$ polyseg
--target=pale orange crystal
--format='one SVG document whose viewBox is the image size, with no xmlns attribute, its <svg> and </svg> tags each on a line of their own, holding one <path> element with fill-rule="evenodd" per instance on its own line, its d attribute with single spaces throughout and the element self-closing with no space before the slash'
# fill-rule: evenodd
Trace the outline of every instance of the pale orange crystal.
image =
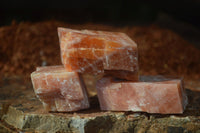
<svg viewBox="0 0 200 133">
<path fill-rule="evenodd" d="M 65 68 L 62 66 L 50 66 L 48 67 L 38 67 L 36 71 L 31 74 L 31 77 L 34 89 L 36 95 L 40 100 L 43 103 L 45 110 L 50 111 L 55 111 L 66 112 L 75 111 L 83 109 L 89 108 L 89 103 L 87 94 L 84 83 L 83 82 L 81 77 L 75 72 L 67 72 Z"/>
<path fill-rule="evenodd" d="M 135 111 L 152 113 L 169 114 L 176 114 L 183 113 L 184 110 L 187 104 L 187 98 L 185 94 L 183 89 L 182 80 L 180 79 L 170 79 L 161 77 L 151 76 L 150 77 L 146 76 L 139 79 L 142 81 L 138 82 L 134 82 L 121 80 L 117 80 L 113 78 L 109 77 L 105 77 L 98 81 L 97 82 L 97 87 L 96 85 L 98 97 L 100 104 L 102 110 L 121 111 Z"/>
</svg>

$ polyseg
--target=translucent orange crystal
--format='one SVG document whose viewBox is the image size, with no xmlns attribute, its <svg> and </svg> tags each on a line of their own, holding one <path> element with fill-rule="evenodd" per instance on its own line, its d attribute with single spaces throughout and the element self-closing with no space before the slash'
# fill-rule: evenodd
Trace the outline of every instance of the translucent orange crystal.
<svg viewBox="0 0 200 133">
<path fill-rule="evenodd" d="M 105 70 L 122 70 L 134 72 L 136 75 L 138 71 L 138 56 L 137 47 L 136 43 L 129 38 L 126 34 L 117 32 L 95 31 L 88 30 L 84 30 L 80 31 L 63 28 L 58 28 L 58 31 L 60 42 L 61 53 L 62 61 L 64 65 L 68 71 L 74 71 L 82 73 L 93 73 L 91 74 L 101 73 Z"/>
<path fill-rule="evenodd" d="M 143 76 L 140 78 L 140 82 L 136 82 L 121 80 L 114 78 L 109 77 L 105 77 L 98 81 L 97 82 L 97 93 L 100 104 L 102 110 L 125 111 L 135 111 L 152 113 L 169 114 L 178 114 L 183 113 L 184 110 L 187 104 L 187 98 L 184 91 L 183 87 L 183 83 L 181 79 L 171 79 L 158 76 Z"/>
<path fill-rule="evenodd" d="M 50 111 L 55 111 L 66 112 L 75 111 L 87 108 L 89 108 L 89 103 L 85 86 L 81 77 L 75 72 L 67 72 L 65 68 L 62 66 L 51 66 L 47 67 L 38 67 L 36 71 L 31 74 L 31 77 L 35 93 L 37 97 L 39 97 L 40 101 L 43 103 L 45 110 Z"/>
</svg>

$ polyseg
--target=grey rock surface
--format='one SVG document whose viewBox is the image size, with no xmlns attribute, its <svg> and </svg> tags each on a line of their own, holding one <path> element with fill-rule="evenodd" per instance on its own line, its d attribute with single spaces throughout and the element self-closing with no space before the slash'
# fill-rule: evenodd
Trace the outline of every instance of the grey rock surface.
<svg viewBox="0 0 200 133">
<path fill-rule="evenodd" d="M 184 113 L 182 114 L 167 115 L 155 114 L 150 114 L 142 112 L 118 112 L 102 111 L 100 110 L 97 97 L 90 98 L 91 106 L 92 108 L 76 112 L 69 113 L 47 112 L 44 111 L 42 105 L 39 100 L 35 96 L 31 84 L 25 84 L 18 79 L 6 81 L 6 83 L 0 86 L 2 96 L 0 100 L 0 132 L 45 132 L 52 133 L 56 132 L 77 133 L 130 133 L 134 132 L 145 133 L 155 133 L 159 132 L 168 133 L 177 133 L 181 132 L 188 133 L 199 132 L 200 126 L 200 91 L 196 91 L 187 89 L 186 91 L 189 99 L 189 103 Z"/>
</svg>

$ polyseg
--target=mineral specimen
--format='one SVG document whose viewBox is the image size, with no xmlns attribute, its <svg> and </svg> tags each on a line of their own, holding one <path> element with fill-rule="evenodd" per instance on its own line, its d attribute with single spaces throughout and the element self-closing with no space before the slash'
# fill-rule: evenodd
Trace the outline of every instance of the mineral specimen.
<svg viewBox="0 0 200 133">
<path fill-rule="evenodd" d="M 120 70 L 129 71 L 135 74 L 137 78 L 138 72 L 138 59 L 137 44 L 133 41 L 124 33 L 112 32 L 99 31 L 83 30 L 81 31 L 62 28 L 58 28 L 58 33 L 60 41 L 61 54 L 62 62 L 68 71 L 74 71 L 82 73 L 88 73 L 97 74 L 102 73 L 106 70 Z"/>
<path fill-rule="evenodd" d="M 75 72 L 67 72 L 63 66 L 51 66 L 47 67 L 38 67 L 35 72 L 31 73 L 31 77 L 34 89 L 36 95 L 40 100 L 43 104 L 45 110 L 50 111 L 68 112 L 73 111 L 89 108 L 89 103 L 87 93 L 85 89 L 85 86 L 83 82 L 82 77 Z"/>
<path fill-rule="evenodd" d="M 181 79 L 171 79 L 158 76 L 153 76 L 147 77 L 149 76 L 144 76 L 140 78 L 140 82 L 136 82 L 120 80 L 115 78 L 107 77 L 105 77 L 98 81 L 97 82 L 96 89 L 97 87 L 97 93 L 100 104 L 102 110 L 121 111 L 135 111 L 152 113 L 169 114 L 176 114 L 183 113 L 184 110 L 187 104 L 187 98 L 184 92 L 183 88 L 183 84 Z"/>
</svg>

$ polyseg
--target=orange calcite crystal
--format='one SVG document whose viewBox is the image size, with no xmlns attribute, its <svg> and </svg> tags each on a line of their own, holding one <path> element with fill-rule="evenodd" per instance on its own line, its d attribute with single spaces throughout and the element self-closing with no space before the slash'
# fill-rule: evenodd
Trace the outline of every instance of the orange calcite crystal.
<svg viewBox="0 0 200 133">
<path fill-rule="evenodd" d="M 120 70 L 129 71 L 134 73 L 138 76 L 138 57 L 137 46 L 135 42 L 130 39 L 125 33 L 99 31 L 83 30 L 80 31 L 63 28 L 58 28 L 58 33 L 60 42 L 61 54 L 62 62 L 68 71 L 74 71 L 82 73 L 88 73 L 95 74 L 102 73 L 106 70 Z"/>
<path fill-rule="evenodd" d="M 32 81 L 35 93 L 37 97 L 39 97 L 40 101 L 43 103 L 45 110 L 50 111 L 55 111 L 66 112 L 75 111 L 83 109 L 89 108 L 89 103 L 87 94 L 84 83 L 83 82 L 81 77 L 75 72 L 67 72 L 65 68 L 62 66 L 50 66 L 48 67 L 38 67 L 35 72 L 32 73 L 31 76 Z"/>
<path fill-rule="evenodd" d="M 135 82 L 119 80 L 109 77 L 105 77 L 98 81 L 97 82 L 97 93 L 100 104 L 102 110 L 121 111 L 135 111 L 152 113 L 169 114 L 176 114 L 183 113 L 184 110 L 187 104 L 187 98 L 184 92 L 183 88 L 183 84 L 181 79 L 172 79 L 166 78 L 159 76 L 153 76 L 147 77 L 149 76 L 144 76 L 140 78 L 140 82 Z"/>
</svg>

